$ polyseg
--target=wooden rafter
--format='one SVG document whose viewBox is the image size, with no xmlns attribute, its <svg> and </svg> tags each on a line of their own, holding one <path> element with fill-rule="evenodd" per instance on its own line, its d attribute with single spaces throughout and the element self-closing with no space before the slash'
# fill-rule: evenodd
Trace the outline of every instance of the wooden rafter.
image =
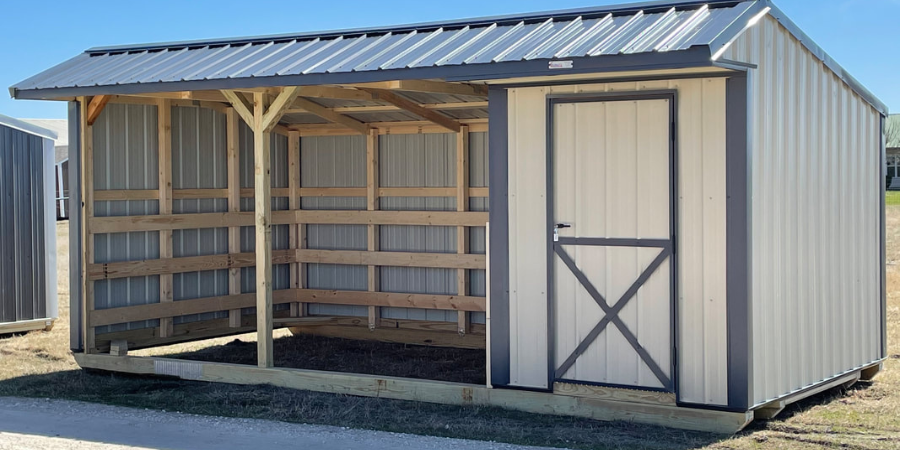
<svg viewBox="0 0 900 450">
<path fill-rule="evenodd" d="M 86 120 L 88 125 L 93 125 L 105 107 L 109 102 L 111 100 L 111 96 L 107 95 L 99 95 L 92 98 L 88 105 L 87 111 L 87 115 Z"/>
<path fill-rule="evenodd" d="M 488 93 L 487 86 L 462 83 L 452 83 L 436 81 L 420 80 L 394 80 L 396 81 L 375 82 L 352 85 L 352 87 L 419 92 L 471 96 L 486 97 Z"/>
<path fill-rule="evenodd" d="M 276 98 L 265 113 L 262 119 L 262 126 L 265 132 L 270 132 L 273 127 L 278 124 L 278 123 L 288 105 L 292 104 L 297 97 L 300 91 L 300 87 L 290 87 L 284 89 Z"/>
<path fill-rule="evenodd" d="M 447 111 L 450 110 L 485 109 L 488 107 L 488 102 L 465 102 L 443 103 L 422 104 L 421 107 L 431 110 Z M 389 112 L 399 111 L 402 109 L 393 105 L 379 105 L 377 106 L 362 106 L 340 107 L 333 108 L 334 112 L 345 113 L 366 113 Z"/>
<path fill-rule="evenodd" d="M 329 121 L 348 127 L 362 134 L 367 134 L 369 129 L 368 125 L 364 123 L 345 115 L 335 112 L 331 109 L 325 107 L 305 98 L 299 97 L 294 102 L 294 104 L 309 112 Z"/>
<path fill-rule="evenodd" d="M 375 99 L 389 103 L 408 112 L 412 113 L 454 132 L 460 132 L 460 124 L 458 121 L 433 110 L 428 109 L 391 91 L 378 89 L 366 88 L 359 88 L 370 93 Z"/>
<path fill-rule="evenodd" d="M 253 107 L 243 96 L 238 93 L 233 91 L 223 90 L 221 92 L 230 103 L 238 114 L 248 125 L 252 126 L 254 122 Z"/>
</svg>

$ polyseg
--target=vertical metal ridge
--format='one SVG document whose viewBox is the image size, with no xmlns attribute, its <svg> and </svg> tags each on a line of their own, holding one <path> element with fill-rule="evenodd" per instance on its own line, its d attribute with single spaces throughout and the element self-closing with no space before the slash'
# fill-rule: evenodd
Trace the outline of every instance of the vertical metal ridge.
<svg viewBox="0 0 900 450">
<path fill-rule="evenodd" d="M 334 53 L 303 69 L 300 73 L 305 75 L 310 73 L 319 67 L 346 52 L 365 42 L 368 38 L 367 34 L 351 39 L 350 42 Z"/>
<path fill-rule="evenodd" d="M 287 66 L 280 69 L 275 72 L 274 75 L 283 75 L 290 72 L 290 71 L 313 57 L 339 43 L 344 40 L 343 36 L 338 37 L 329 41 L 310 53 L 298 59 Z M 309 45 L 317 44 L 323 42 L 318 40 L 310 43 Z M 287 59 L 295 54 L 290 54 L 283 59 Z M 268 68 L 264 70 L 264 72 L 268 70 Z"/>
<path fill-rule="evenodd" d="M 265 44 L 259 45 L 257 49 L 243 56 L 213 73 L 203 76 L 204 79 L 214 78 L 218 75 L 222 74 L 231 68 L 247 60 L 272 47 L 274 45 L 273 41 Z"/>
<path fill-rule="evenodd" d="M 564 57 L 571 56 L 570 52 L 587 42 L 598 34 L 612 25 L 612 14 L 608 14 L 603 18 L 597 21 L 594 25 L 575 40 L 553 55 L 555 57 Z"/>
<path fill-rule="evenodd" d="M 370 64 L 395 50 L 394 49 L 403 45 L 409 40 L 418 35 L 417 29 L 405 34 L 403 37 L 393 44 L 355 66 L 350 70 L 354 71 L 358 71 L 366 68 Z"/>
<path fill-rule="evenodd" d="M 277 45 L 281 47 L 248 65 L 241 68 L 236 72 L 226 75 L 226 78 L 233 78 L 246 72 L 250 72 L 256 66 L 272 58 L 289 49 L 299 41 L 293 40 L 289 42 L 283 42 Z"/>
<path fill-rule="evenodd" d="M 528 60 L 533 59 L 561 41 L 567 38 L 572 34 L 579 32 L 579 27 L 583 27 L 582 17 L 578 16 L 565 26 L 552 37 L 548 39 L 523 57 L 523 59 Z"/>
<path fill-rule="evenodd" d="M 676 43 L 695 27 L 710 16 L 708 4 L 704 4 L 677 28 L 664 38 L 654 47 L 653 51 L 666 51 L 669 49 L 670 45 Z"/>
<path fill-rule="evenodd" d="M 393 33 L 388 33 L 376 38 L 368 37 L 360 39 L 367 40 L 371 40 L 373 41 L 361 49 L 348 56 L 342 60 L 326 69 L 325 72 L 332 72 L 355 59 L 363 55 L 367 51 L 393 36 Z"/>
<path fill-rule="evenodd" d="M 280 58 L 272 62 L 252 74 L 256 76 L 261 76 L 273 68 L 281 64 L 309 48 L 321 42 L 320 38 L 316 38 L 305 42 L 303 45 Z M 301 41 L 296 41 L 293 43 L 286 44 L 286 48 L 298 45 Z"/>
<path fill-rule="evenodd" d="M 416 66 L 427 58 L 433 55 L 437 52 L 467 33 L 471 28 L 467 26 L 461 29 L 460 29 L 450 37 L 422 55 L 411 62 L 405 65 L 406 68 L 410 68 Z"/>
<path fill-rule="evenodd" d="M 411 46 L 389 59 L 378 67 L 378 69 L 385 69 L 389 67 L 400 59 L 404 57 L 441 35 L 445 29 L 440 28 L 430 33 L 424 38 L 417 43 Z"/>
<path fill-rule="evenodd" d="M 529 33 L 521 38 L 521 39 L 510 46 L 505 50 L 493 58 L 492 61 L 497 62 L 502 60 L 520 47 L 529 42 L 533 39 L 541 37 L 551 30 L 554 22 L 554 18 L 549 18 L 544 22 Z"/>
<path fill-rule="evenodd" d="M 495 23 L 487 27 L 486 27 L 475 36 L 453 50 L 444 57 L 435 62 L 433 65 L 438 66 L 444 65 L 450 60 L 460 54 L 474 44 L 495 30 L 499 26 Z"/>
<path fill-rule="evenodd" d="M 588 56 L 596 56 L 604 52 L 606 45 L 626 31 L 635 23 L 642 19 L 644 15 L 643 9 L 636 13 L 625 23 L 592 48 L 587 53 Z"/>
<path fill-rule="evenodd" d="M 654 23 L 647 27 L 624 46 L 619 52 L 627 54 L 630 53 L 640 52 L 639 48 L 656 37 L 668 24 L 676 18 L 676 9 L 673 7 L 657 19 Z"/>
<path fill-rule="evenodd" d="M 498 46 L 501 43 L 510 36 L 514 35 L 519 30 L 524 27 L 525 23 L 524 21 L 520 21 L 515 25 L 511 27 L 502 35 L 491 43 L 487 45 L 464 60 L 463 63 L 467 64 L 472 62 L 482 55 Z"/>
</svg>

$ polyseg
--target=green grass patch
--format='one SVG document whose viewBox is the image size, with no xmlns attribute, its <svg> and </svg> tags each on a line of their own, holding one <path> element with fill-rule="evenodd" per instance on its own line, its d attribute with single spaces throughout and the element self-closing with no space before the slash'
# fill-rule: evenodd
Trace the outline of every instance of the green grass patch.
<svg viewBox="0 0 900 450">
<path fill-rule="evenodd" d="M 900 205 L 900 191 L 887 191 L 885 195 L 885 199 L 886 205 L 892 206 L 896 205 Z"/>
</svg>

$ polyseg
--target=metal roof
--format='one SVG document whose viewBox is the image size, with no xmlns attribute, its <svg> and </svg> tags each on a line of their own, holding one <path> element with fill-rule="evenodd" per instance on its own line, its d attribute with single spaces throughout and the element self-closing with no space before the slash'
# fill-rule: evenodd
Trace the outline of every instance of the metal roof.
<svg viewBox="0 0 900 450">
<path fill-rule="evenodd" d="M 485 66 L 498 73 L 512 74 L 509 64 L 542 61 L 545 70 L 549 60 L 573 60 L 577 64 L 586 59 L 601 60 L 605 57 L 689 53 L 709 66 L 711 53 L 738 35 L 750 17 L 761 10 L 765 3 L 757 0 L 703 2 L 657 2 L 585 9 L 372 29 L 187 42 L 95 48 L 10 88 L 12 96 L 20 98 L 51 98 L 50 95 L 91 95 L 84 92 L 127 93 L 188 89 L 193 86 L 209 89 L 257 86 L 264 80 L 278 78 L 282 85 L 322 84 L 343 80 L 373 81 L 372 73 L 397 78 L 397 73 L 415 71 L 417 76 L 438 74 L 421 70 L 457 68 L 456 77 L 485 77 Z"/>
<path fill-rule="evenodd" d="M 16 129 L 23 132 L 44 138 L 50 139 L 55 141 L 58 137 L 56 132 L 25 121 L 0 114 L 0 126 L 3 126 Z"/>
</svg>

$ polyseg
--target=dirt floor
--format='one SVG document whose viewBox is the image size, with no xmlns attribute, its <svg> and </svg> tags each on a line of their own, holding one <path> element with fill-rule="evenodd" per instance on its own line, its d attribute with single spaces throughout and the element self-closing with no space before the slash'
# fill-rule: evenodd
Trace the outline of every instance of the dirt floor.
<svg viewBox="0 0 900 450">
<path fill-rule="evenodd" d="M 68 349 L 68 227 L 64 221 L 58 229 L 59 251 L 60 319 L 52 331 L 0 338 L 0 396 L 58 398 L 216 416 L 263 419 L 495 441 L 520 444 L 580 448 L 654 448 L 675 449 L 698 448 L 819 448 L 823 446 L 857 449 L 900 448 L 900 264 L 900 197 L 887 208 L 888 312 L 889 357 L 882 372 L 873 383 L 861 383 L 846 391 L 832 390 L 791 406 L 774 421 L 756 422 L 734 438 L 619 422 L 613 423 L 512 412 L 496 408 L 460 407 L 307 392 L 264 386 L 235 386 L 82 371 L 75 363 Z M 254 334 L 137 351 L 145 355 L 191 354 L 233 362 L 252 361 Z M 415 372 L 416 361 L 435 360 L 437 353 L 406 353 L 413 362 L 378 371 Z M 371 353 L 381 348 L 362 343 L 355 349 L 372 367 L 381 363 Z M 318 353 L 311 353 L 311 368 L 331 368 L 340 363 Z M 287 330 L 277 330 L 278 345 L 292 348 Z M 478 359 L 462 363 L 471 372 L 478 371 Z M 214 348 L 222 345 L 232 351 L 228 357 Z M 447 376 L 474 376 L 465 370 Z M 323 346 L 329 345 L 327 341 L 316 341 Z M 465 354 L 454 355 L 465 360 Z"/>
</svg>

